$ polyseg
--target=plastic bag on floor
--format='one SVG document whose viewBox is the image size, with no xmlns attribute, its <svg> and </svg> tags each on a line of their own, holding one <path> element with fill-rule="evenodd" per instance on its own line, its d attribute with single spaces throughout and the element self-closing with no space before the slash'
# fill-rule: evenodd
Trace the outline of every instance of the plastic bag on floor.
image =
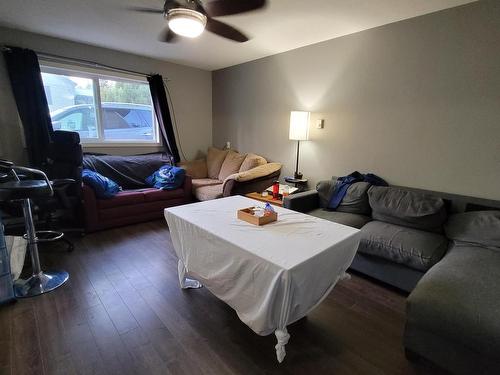
<svg viewBox="0 0 500 375">
<path fill-rule="evenodd" d="M 8 252 L 10 259 L 11 272 L 13 280 L 17 280 L 19 278 L 22 271 L 25 259 L 27 246 L 27 241 L 23 237 L 19 236 L 5 236 L 5 240 Z"/>
</svg>

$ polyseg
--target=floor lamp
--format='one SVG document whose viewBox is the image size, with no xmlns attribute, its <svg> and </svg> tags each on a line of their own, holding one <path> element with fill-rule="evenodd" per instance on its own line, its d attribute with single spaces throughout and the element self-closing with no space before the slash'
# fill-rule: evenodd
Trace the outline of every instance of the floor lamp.
<svg viewBox="0 0 500 375">
<path fill-rule="evenodd" d="M 290 120 L 289 140 L 296 140 L 297 142 L 296 165 L 294 175 L 294 179 L 302 179 L 303 174 L 299 172 L 298 167 L 299 161 L 300 141 L 308 140 L 309 128 L 309 124 L 310 112 L 300 111 L 291 111 Z"/>
</svg>

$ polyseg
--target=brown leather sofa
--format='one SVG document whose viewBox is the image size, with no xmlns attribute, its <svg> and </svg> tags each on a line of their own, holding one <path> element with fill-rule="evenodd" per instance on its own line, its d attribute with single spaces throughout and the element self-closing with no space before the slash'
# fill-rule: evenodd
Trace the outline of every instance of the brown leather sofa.
<svg viewBox="0 0 500 375">
<path fill-rule="evenodd" d="M 162 190 L 148 187 L 145 183 L 145 178 L 164 165 L 170 163 L 170 159 L 160 152 L 146 155 L 124 156 L 100 155 L 85 155 L 83 163 L 84 168 L 93 170 L 111 179 L 124 189 L 111 199 L 98 199 L 91 187 L 83 184 L 83 214 L 85 231 L 90 232 L 152 220 L 163 218 L 164 208 L 188 203 L 192 201 L 192 192 L 191 176 L 186 176 L 183 186 L 174 190 Z"/>
<path fill-rule="evenodd" d="M 151 188 L 124 190 L 118 193 L 115 197 L 108 199 L 98 199 L 95 195 L 93 189 L 84 184 L 83 190 L 85 232 L 91 232 L 121 226 L 163 218 L 163 209 L 168 207 L 185 204 L 191 202 L 191 178 L 186 176 L 184 184 L 181 188 L 173 190 L 160 190 L 155 188 Z"/>
</svg>

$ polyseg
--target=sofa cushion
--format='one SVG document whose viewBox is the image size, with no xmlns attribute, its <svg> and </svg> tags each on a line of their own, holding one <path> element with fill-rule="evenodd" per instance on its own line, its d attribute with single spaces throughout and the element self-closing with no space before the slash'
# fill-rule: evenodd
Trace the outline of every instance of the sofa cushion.
<svg viewBox="0 0 500 375">
<path fill-rule="evenodd" d="M 340 204 L 337 208 L 337 211 L 344 212 L 359 214 L 364 215 L 370 215 L 371 211 L 371 207 L 370 207 L 367 193 L 371 185 L 367 182 L 356 182 L 349 187 L 345 195 Z"/>
<path fill-rule="evenodd" d="M 184 196 L 184 190 L 180 188 L 172 190 L 147 189 L 143 190 L 142 192 L 144 196 L 144 202 L 151 202 L 181 198 Z"/>
<path fill-rule="evenodd" d="M 407 320 L 411 325 L 444 338 L 448 341 L 456 342 L 473 351 L 496 359 L 500 350 L 500 252 L 482 247 L 467 245 L 459 245 L 451 248 L 443 259 L 425 274 L 408 298 Z"/>
<path fill-rule="evenodd" d="M 367 216 L 349 213 L 335 211 L 319 208 L 314 210 L 307 212 L 307 214 L 337 223 L 349 226 L 360 229 L 367 223 L 372 219 Z"/>
<path fill-rule="evenodd" d="M 483 246 L 488 246 L 500 248 L 500 211 L 494 210 L 492 211 L 475 211 L 456 214 L 450 216 L 445 226 L 445 232 L 448 238 L 461 241 L 479 244 Z"/>
<path fill-rule="evenodd" d="M 213 147 L 209 147 L 207 154 L 207 174 L 209 178 L 214 179 L 218 179 L 221 167 L 226 157 L 228 150 L 221 150 Z"/>
<path fill-rule="evenodd" d="M 248 153 L 250 154 L 247 154 L 243 162 L 240 167 L 239 172 L 243 172 L 267 163 L 267 160 L 261 156 L 252 153 Z"/>
<path fill-rule="evenodd" d="M 195 197 L 200 201 L 203 201 L 215 199 L 222 197 L 223 191 L 223 185 L 221 184 L 217 184 L 219 185 L 214 185 L 204 186 L 197 188 L 194 192 Z"/>
<path fill-rule="evenodd" d="M 371 185 L 367 182 L 356 182 L 350 186 L 340 204 L 335 211 L 366 215 L 370 215 L 371 211 L 371 207 L 370 207 L 367 193 Z M 334 192 L 337 180 L 336 176 L 331 179 L 318 182 L 316 189 L 318 192 L 320 200 L 320 207 L 327 208 Z"/>
<path fill-rule="evenodd" d="M 145 182 L 145 178 L 164 165 L 171 165 L 171 157 L 164 153 L 151 153 L 153 154 L 123 156 L 115 155 L 84 155 L 83 167 L 97 172 L 113 180 L 125 190 L 132 189 L 137 189 L 149 187 Z"/>
<path fill-rule="evenodd" d="M 222 184 L 222 181 L 215 179 L 204 178 L 202 179 L 193 179 L 192 182 L 192 188 L 193 192 L 197 189 L 203 186 L 208 186 Z"/>
<path fill-rule="evenodd" d="M 441 259 L 447 250 L 448 242 L 447 238 L 441 234 L 432 233 L 379 221 L 372 221 L 364 226 L 361 231 L 360 243 L 358 249 L 359 252 L 372 255 L 422 271 L 426 271 Z"/>
<path fill-rule="evenodd" d="M 97 198 L 102 199 L 108 199 L 114 197 L 117 193 L 121 191 L 121 187 L 115 182 L 109 178 L 89 169 L 83 169 L 82 174 L 82 181 L 93 189 L 95 194 Z"/>
<path fill-rule="evenodd" d="M 443 229 L 442 226 L 447 217 L 443 200 L 440 198 L 425 194 L 391 187 L 371 186 L 368 192 L 369 202 L 372 209 L 372 217 L 377 220 L 418 229 L 441 233 Z"/>
<path fill-rule="evenodd" d="M 144 202 L 144 198 L 143 189 L 137 190 L 128 190 L 122 191 L 118 193 L 113 197 L 108 199 L 97 199 L 97 204 L 100 209 L 104 209 L 122 206 L 140 204 Z"/>
<path fill-rule="evenodd" d="M 104 227 L 110 227 L 130 224 L 133 223 L 150 220 L 163 217 L 165 208 L 187 203 L 184 198 L 175 198 L 177 199 L 164 200 L 151 202 L 147 202 L 137 205 L 120 206 L 106 209 L 99 210 L 98 214 L 100 219 L 99 226 Z"/>
<path fill-rule="evenodd" d="M 246 156 L 245 154 L 241 154 L 233 151 L 229 151 L 226 156 L 220 170 L 218 177 L 219 180 L 224 181 L 228 176 L 238 172 Z"/>
<path fill-rule="evenodd" d="M 327 208 L 329 204 L 330 199 L 334 191 L 336 180 L 336 178 L 332 178 L 331 180 L 327 180 L 319 181 L 316 186 L 316 189 L 318 192 L 320 207 L 323 208 Z"/>
<path fill-rule="evenodd" d="M 196 159 L 198 160 L 194 160 L 186 162 L 180 162 L 178 165 L 182 168 L 186 170 L 186 174 L 190 176 L 194 179 L 203 178 L 207 178 L 208 174 L 207 165 L 207 161 L 204 159 Z"/>
</svg>

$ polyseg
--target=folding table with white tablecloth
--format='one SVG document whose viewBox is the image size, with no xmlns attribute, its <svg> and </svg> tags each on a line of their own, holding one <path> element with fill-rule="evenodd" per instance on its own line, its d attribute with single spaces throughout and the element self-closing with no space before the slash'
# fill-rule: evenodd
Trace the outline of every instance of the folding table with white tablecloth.
<svg viewBox="0 0 500 375">
<path fill-rule="evenodd" d="M 338 280 L 344 276 L 355 255 L 359 240 L 359 230 L 276 206 L 278 221 L 262 226 L 257 226 L 237 219 L 237 209 L 263 205 L 262 203 L 242 196 L 233 196 L 220 199 L 167 208 L 165 214 L 175 251 L 179 260 L 178 267 L 180 285 L 184 288 L 204 285 L 217 297 L 233 308 L 241 320 L 259 335 L 267 335 L 274 332 L 278 341 L 276 348 L 277 358 L 280 363 L 286 354 L 284 348 L 290 337 L 285 327 L 305 316 L 327 296 Z"/>
</svg>

